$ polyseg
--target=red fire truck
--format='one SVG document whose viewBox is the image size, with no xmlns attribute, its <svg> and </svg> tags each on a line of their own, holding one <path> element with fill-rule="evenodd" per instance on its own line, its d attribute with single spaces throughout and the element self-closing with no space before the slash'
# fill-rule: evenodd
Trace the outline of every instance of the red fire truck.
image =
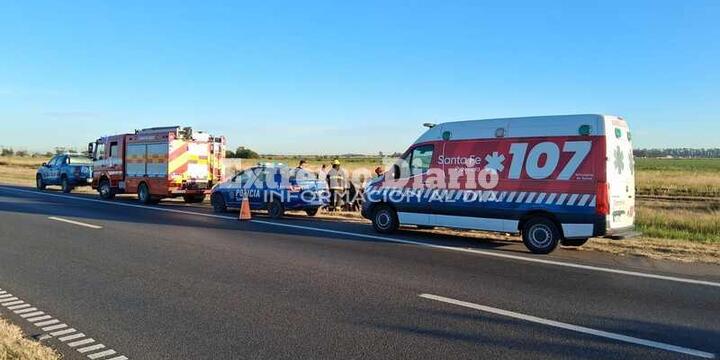
<svg viewBox="0 0 720 360">
<path fill-rule="evenodd" d="M 116 194 L 129 193 L 136 193 L 140 201 L 146 204 L 158 202 L 161 198 L 182 197 L 188 203 L 202 202 L 214 184 L 222 182 L 224 178 L 223 160 L 225 153 L 225 140 L 223 136 L 217 137 L 187 127 L 183 128 L 175 126 L 143 129 L 130 133 L 103 137 L 88 145 L 88 150 L 93 156 L 93 173 L 92 188 L 97 189 L 102 199 L 112 199 Z"/>
</svg>

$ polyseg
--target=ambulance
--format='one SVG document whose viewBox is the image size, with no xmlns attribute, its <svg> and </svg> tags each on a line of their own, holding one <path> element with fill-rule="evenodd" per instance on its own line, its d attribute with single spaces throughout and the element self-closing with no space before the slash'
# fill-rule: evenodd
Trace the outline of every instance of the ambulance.
<svg viewBox="0 0 720 360">
<path fill-rule="evenodd" d="M 366 185 L 362 213 L 364 217 L 370 219 L 378 233 L 393 233 L 401 225 L 415 225 L 421 228 L 444 227 L 521 234 L 525 246 L 533 253 L 548 254 L 560 244 L 567 246 L 581 246 L 591 237 L 622 237 L 633 233 L 635 210 L 634 163 L 630 129 L 623 117 L 591 114 L 491 119 L 425 124 L 429 129 L 422 134 L 387 173 Z"/>
<path fill-rule="evenodd" d="M 172 126 L 142 129 L 135 132 L 102 137 L 88 145 L 88 152 L 92 154 L 94 171 L 91 185 L 103 199 L 112 199 L 115 195 L 124 193 L 137 194 L 139 201 L 145 204 L 156 203 L 164 198 L 182 197 L 188 204 L 202 202 L 215 184 L 222 182 L 225 174 L 223 164 L 225 153 L 225 137 L 215 136 L 187 127 Z"/>
</svg>

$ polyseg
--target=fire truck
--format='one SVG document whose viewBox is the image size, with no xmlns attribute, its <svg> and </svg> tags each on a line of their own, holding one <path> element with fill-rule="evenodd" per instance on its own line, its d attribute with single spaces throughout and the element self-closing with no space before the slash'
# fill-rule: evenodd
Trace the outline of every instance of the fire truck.
<svg viewBox="0 0 720 360">
<path fill-rule="evenodd" d="M 223 160 L 225 155 L 225 140 L 222 136 L 216 137 L 204 132 L 196 131 L 189 127 L 174 126 L 142 129 L 132 133 L 101 137 L 88 145 L 88 150 L 93 157 L 94 172 L 91 186 L 98 191 L 101 199 L 112 199 L 117 194 L 137 194 L 140 201 L 145 204 L 157 203 L 164 198 L 182 197 L 187 203 L 197 203 L 203 201 L 214 185 L 224 180 Z"/>
</svg>

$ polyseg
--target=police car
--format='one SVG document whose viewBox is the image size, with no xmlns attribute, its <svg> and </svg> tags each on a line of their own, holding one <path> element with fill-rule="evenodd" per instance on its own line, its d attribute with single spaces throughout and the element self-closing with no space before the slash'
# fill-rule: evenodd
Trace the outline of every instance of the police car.
<svg viewBox="0 0 720 360">
<path fill-rule="evenodd" d="M 329 201 L 329 193 L 326 181 L 318 179 L 316 174 L 300 169 L 291 169 L 283 164 L 271 164 L 267 163 L 247 169 L 240 172 L 227 181 L 213 187 L 211 194 L 211 203 L 215 212 L 225 212 L 229 208 L 239 208 L 244 198 L 247 197 L 251 210 L 267 210 L 271 218 L 281 218 L 286 210 L 303 210 L 310 216 L 316 215 L 320 208 L 326 206 Z"/>
<path fill-rule="evenodd" d="M 38 189 L 43 190 L 49 185 L 60 185 L 63 192 L 68 193 L 76 186 L 90 185 L 92 178 L 92 158 L 78 154 L 58 154 L 52 158 L 49 162 L 43 163 L 36 173 L 36 185 Z"/>
</svg>

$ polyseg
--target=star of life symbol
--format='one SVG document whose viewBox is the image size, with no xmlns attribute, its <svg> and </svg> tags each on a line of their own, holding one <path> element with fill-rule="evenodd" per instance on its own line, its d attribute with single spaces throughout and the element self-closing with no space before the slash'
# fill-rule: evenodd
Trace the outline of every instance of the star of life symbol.
<svg viewBox="0 0 720 360">
<path fill-rule="evenodd" d="M 496 151 L 491 154 L 488 154 L 485 158 L 486 162 L 485 169 L 493 170 L 499 173 L 503 171 L 504 167 L 503 163 L 505 159 L 505 156 Z"/>
<path fill-rule="evenodd" d="M 614 166 L 620 175 L 623 171 L 625 166 L 624 161 L 624 154 L 620 147 L 618 146 L 617 146 L 614 152 Z"/>
</svg>

